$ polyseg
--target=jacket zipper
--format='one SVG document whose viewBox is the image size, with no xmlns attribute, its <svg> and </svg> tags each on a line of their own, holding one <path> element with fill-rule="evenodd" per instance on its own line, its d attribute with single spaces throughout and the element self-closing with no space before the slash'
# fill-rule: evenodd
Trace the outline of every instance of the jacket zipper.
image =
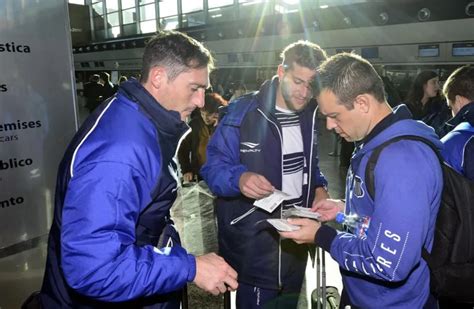
<svg viewBox="0 0 474 309">
<path fill-rule="evenodd" d="M 306 203 L 306 207 L 308 207 L 310 201 L 309 200 L 311 187 L 312 177 L 312 164 L 314 145 L 314 141 L 315 137 L 317 140 L 317 133 L 315 129 L 315 122 L 317 110 L 319 108 L 316 108 L 313 113 L 312 123 L 311 130 L 312 135 L 311 139 L 310 152 L 309 160 L 308 179 Z"/>
<path fill-rule="evenodd" d="M 280 140 L 281 154 L 281 170 L 282 174 L 281 176 L 283 179 L 283 140 L 282 135 L 278 126 L 278 125 L 267 117 L 260 108 L 256 109 L 261 113 L 266 120 L 275 126 L 279 135 Z M 280 290 L 282 288 L 281 271 L 281 242 L 281 237 L 279 237 L 278 260 L 278 286 Z M 282 213 L 282 207 L 280 207 L 280 218 L 283 218 Z"/>
</svg>

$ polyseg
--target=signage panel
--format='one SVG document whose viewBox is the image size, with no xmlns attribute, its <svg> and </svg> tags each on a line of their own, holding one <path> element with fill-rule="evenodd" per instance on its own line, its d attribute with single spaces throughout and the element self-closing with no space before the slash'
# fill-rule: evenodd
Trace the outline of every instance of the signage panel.
<svg viewBox="0 0 474 309">
<path fill-rule="evenodd" d="M 7 247 L 47 234 L 51 223 L 57 167 L 67 145 L 77 128 L 75 107 L 70 30 L 67 8 L 67 1 L 61 0 L 38 1 L 34 0 L 0 0 L 0 88 L 0 185 L 2 189 L 0 193 L 0 249 Z"/>
</svg>

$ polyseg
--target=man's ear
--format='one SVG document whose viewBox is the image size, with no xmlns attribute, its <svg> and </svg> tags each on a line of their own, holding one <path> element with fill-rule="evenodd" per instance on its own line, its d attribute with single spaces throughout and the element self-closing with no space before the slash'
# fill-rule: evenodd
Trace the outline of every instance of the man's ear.
<svg viewBox="0 0 474 309">
<path fill-rule="evenodd" d="M 151 68 L 149 72 L 149 76 L 148 81 L 155 90 L 158 90 L 163 84 L 167 82 L 167 73 L 164 67 L 156 66 L 152 68 Z"/>
<path fill-rule="evenodd" d="M 364 113 L 368 113 L 370 109 L 370 97 L 366 94 L 362 94 L 357 96 L 354 102 L 354 107 L 359 109 L 360 111 Z"/>
<path fill-rule="evenodd" d="M 281 80 L 284 74 L 285 74 L 285 70 L 283 66 L 283 64 L 279 64 L 277 70 L 277 74 L 280 80 Z"/>
</svg>

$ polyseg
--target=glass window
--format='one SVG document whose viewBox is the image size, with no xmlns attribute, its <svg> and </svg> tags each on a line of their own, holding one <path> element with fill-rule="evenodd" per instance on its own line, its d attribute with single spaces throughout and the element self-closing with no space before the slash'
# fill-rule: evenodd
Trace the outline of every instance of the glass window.
<svg viewBox="0 0 474 309">
<path fill-rule="evenodd" d="M 172 16 L 170 17 L 162 18 L 161 21 L 161 27 L 166 30 L 168 30 L 177 29 L 179 25 L 178 17 L 176 16 Z"/>
<path fill-rule="evenodd" d="M 160 17 L 166 17 L 176 15 L 178 14 L 177 0 L 165 0 L 159 2 L 159 7 Z M 176 28 L 171 28 L 174 29 Z"/>
<path fill-rule="evenodd" d="M 136 23 L 130 23 L 132 24 L 127 24 L 122 26 L 123 35 L 126 36 L 130 36 L 139 34 L 138 30 L 137 32 L 137 27 Z"/>
<path fill-rule="evenodd" d="M 250 16 L 260 16 L 269 15 L 273 14 L 273 8 L 269 0 L 239 0 L 239 13 L 241 18 L 244 18 Z"/>
<path fill-rule="evenodd" d="M 208 0 L 208 8 L 215 8 L 230 5 L 232 5 L 234 1 L 232 0 Z"/>
<path fill-rule="evenodd" d="M 121 0 L 122 10 L 130 8 L 135 7 L 135 0 Z"/>
<path fill-rule="evenodd" d="M 118 26 L 116 27 L 112 27 L 111 29 L 113 37 L 116 38 L 119 36 L 120 36 L 121 30 L 120 32 L 120 27 Z"/>
<path fill-rule="evenodd" d="M 118 0 L 106 0 L 106 5 L 107 13 L 115 12 L 118 11 Z"/>
<path fill-rule="evenodd" d="M 122 11 L 122 22 L 123 24 L 127 24 L 136 22 L 137 18 L 136 17 L 136 8 L 133 8 L 129 9 Z"/>
<path fill-rule="evenodd" d="M 103 4 L 102 2 L 99 2 L 92 4 L 92 8 L 95 13 L 99 15 L 103 15 L 104 13 L 103 8 Z"/>
<path fill-rule="evenodd" d="M 154 4 L 145 5 L 140 7 L 140 17 L 142 21 L 147 20 L 156 19 L 156 15 L 155 4 L 153 3 Z"/>
<path fill-rule="evenodd" d="M 269 0 L 239 0 L 239 3 L 245 3 L 254 4 L 266 2 L 269 2 Z"/>
<path fill-rule="evenodd" d="M 156 1 L 154 0 L 139 0 L 139 4 L 141 5 L 142 4 L 154 3 Z"/>
<path fill-rule="evenodd" d="M 150 21 L 146 21 L 140 22 L 140 29 L 141 33 L 149 33 L 156 32 L 157 30 L 156 24 L 156 20 L 148 20 Z"/>
<path fill-rule="evenodd" d="M 185 13 L 195 12 L 198 11 L 203 10 L 203 1 L 198 1 L 194 0 L 196 1 L 182 1 L 182 12 Z"/>
<path fill-rule="evenodd" d="M 110 26 L 115 27 L 113 26 L 118 26 L 120 25 L 118 12 L 114 13 L 112 13 L 107 15 L 107 21 Z"/>
<path fill-rule="evenodd" d="M 94 16 L 93 21 L 94 29 L 97 30 L 104 30 L 104 18 L 101 16 Z"/>
<path fill-rule="evenodd" d="M 203 25 L 205 24 L 204 19 L 204 15 L 203 11 L 199 11 L 201 12 L 195 12 L 187 14 L 183 14 L 182 19 L 182 27 L 192 27 L 196 26 Z"/>
<path fill-rule="evenodd" d="M 68 2 L 70 3 L 83 5 L 85 4 L 85 0 L 69 0 Z"/>
<path fill-rule="evenodd" d="M 228 7 L 217 8 L 209 9 L 208 12 L 209 19 L 208 20 L 209 23 L 223 22 L 235 20 L 235 19 L 236 12 L 232 6 L 228 6 Z"/>
</svg>

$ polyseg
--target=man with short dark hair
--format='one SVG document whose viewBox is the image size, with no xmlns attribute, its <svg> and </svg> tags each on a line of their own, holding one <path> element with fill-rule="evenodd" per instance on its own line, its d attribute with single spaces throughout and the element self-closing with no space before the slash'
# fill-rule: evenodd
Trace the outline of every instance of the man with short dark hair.
<svg viewBox="0 0 474 309">
<path fill-rule="evenodd" d="M 448 124 L 453 130 L 441 139 L 445 146 L 442 154 L 447 163 L 457 171 L 474 182 L 474 68 L 470 66 L 463 66 L 452 73 L 444 84 L 443 92 L 447 99 L 452 111 L 454 117 L 448 121 Z"/>
<path fill-rule="evenodd" d="M 282 52 L 283 63 L 278 66 L 277 75 L 263 84 L 258 92 L 245 95 L 233 101 L 209 143 L 206 162 L 200 173 L 213 193 L 218 196 L 217 207 L 220 252 L 239 273 L 239 288 L 236 296 L 237 308 L 259 308 L 267 306 L 286 308 L 296 308 L 306 266 L 308 248 L 280 238 L 276 230 L 264 222 L 270 218 L 281 218 L 283 211 L 294 206 L 310 207 L 314 202 L 328 197 L 327 183 L 318 166 L 317 146 L 318 142 L 316 109 L 311 86 L 318 65 L 326 58 L 326 53 L 317 45 L 304 40 L 288 45 Z M 289 199 L 271 213 L 253 207 L 255 200 L 269 196 L 276 189 L 289 194 Z"/>
<path fill-rule="evenodd" d="M 209 51 L 193 39 L 179 32 L 167 31 L 154 36 L 144 49 L 142 82 L 132 79 L 122 84 L 117 95 L 100 106 L 98 111 L 88 118 L 72 140 L 60 165 L 56 192 L 54 218 L 49 237 L 47 263 L 40 297 L 43 308 L 179 308 L 181 289 L 189 282 L 193 282 L 199 287 L 216 295 L 237 288 L 236 273 L 222 258 L 214 254 L 195 257 L 189 254 L 180 246 L 179 237 L 170 218 L 170 209 L 176 197 L 177 177 L 174 156 L 180 141 L 190 128 L 184 121 L 195 108 L 204 106 L 204 91 L 209 85 L 208 75 L 214 63 Z"/>
<path fill-rule="evenodd" d="M 345 212 L 346 220 L 347 232 L 338 232 L 331 227 L 310 219 L 289 219 L 290 223 L 301 226 L 297 232 L 280 232 L 283 237 L 294 239 L 298 243 L 313 243 L 330 253 L 341 268 L 344 289 L 340 307 L 350 304 L 352 308 L 437 308 L 436 300 L 430 295 L 430 273 L 426 262 L 422 257 L 422 247 L 431 252 L 437 213 L 440 205 L 443 182 L 441 166 L 438 157 L 430 146 L 419 140 L 393 139 L 408 135 L 420 137 L 429 141 L 441 150 L 442 146 L 432 128 L 411 119 L 411 115 L 404 104 L 392 110 L 386 101 L 382 81 L 369 62 L 354 54 L 339 54 L 330 58 L 321 65 L 316 76 L 315 90 L 321 113 L 326 116 L 327 128 L 333 130 L 346 140 L 357 142 L 346 181 L 346 200 L 323 200 L 315 204 L 312 210 L 320 212 L 322 221 L 334 220 L 338 212 Z M 382 144 L 386 145 L 380 153 L 373 172 L 374 196 L 368 193 L 366 174 L 367 163 L 373 152 Z"/>
</svg>

